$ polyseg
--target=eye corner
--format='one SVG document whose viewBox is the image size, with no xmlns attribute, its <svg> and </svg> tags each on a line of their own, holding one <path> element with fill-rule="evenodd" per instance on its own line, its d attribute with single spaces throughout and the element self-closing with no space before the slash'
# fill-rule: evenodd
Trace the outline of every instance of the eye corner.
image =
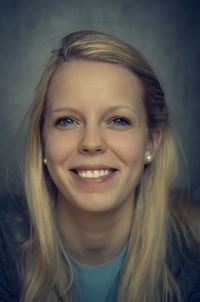
<svg viewBox="0 0 200 302">
<path fill-rule="evenodd" d="M 68 127 L 72 126 L 71 127 L 79 124 L 77 120 L 75 118 L 68 116 L 62 116 L 57 118 L 56 118 L 54 123 L 55 127 Z"/>
<path fill-rule="evenodd" d="M 132 125 L 132 123 L 130 119 L 126 117 L 122 116 L 115 116 L 117 117 L 113 117 L 111 120 L 112 123 L 117 126 L 128 127 Z"/>
</svg>

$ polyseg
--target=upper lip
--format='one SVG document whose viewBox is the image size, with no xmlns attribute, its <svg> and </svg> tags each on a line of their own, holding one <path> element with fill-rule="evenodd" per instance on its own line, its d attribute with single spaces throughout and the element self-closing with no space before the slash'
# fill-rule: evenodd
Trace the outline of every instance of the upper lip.
<svg viewBox="0 0 200 302">
<path fill-rule="evenodd" d="M 81 165 L 72 167 L 70 170 L 74 170 L 78 171 L 83 170 L 118 170 L 117 168 L 104 165 L 99 164 L 95 165 L 88 164 L 86 165 Z"/>
</svg>

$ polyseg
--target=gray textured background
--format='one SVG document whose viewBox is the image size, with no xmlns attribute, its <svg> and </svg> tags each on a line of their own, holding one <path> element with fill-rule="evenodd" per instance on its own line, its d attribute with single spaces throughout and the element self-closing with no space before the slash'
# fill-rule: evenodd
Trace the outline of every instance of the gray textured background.
<svg viewBox="0 0 200 302">
<path fill-rule="evenodd" d="M 2 194 L 8 190 L 14 190 L 19 177 L 17 171 L 18 167 L 23 161 L 23 136 L 15 134 L 31 101 L 35 87 L 51 49 L 56 48 L 60 39 L 69 32 L 85 29 L 94 29 L 111 33 L 117 35 L 126 41 L 133 44 L 144 54 L 155 70 L 164 88 L 172 113 L 173 122 L 180 136 L 188 163 L 191 187 L 196 197 L 200 199 L 200 162 L 199 158 L 200 140 L 199 128 L 200 110 L 199 92 L 200 52 L 200 8 L 199 1 L 191 1 L 170 0 L 166 1 L 152 0 L 100 0 L 76 0 L 72 1 L 56 0 L 31 1 L 26 0 L 0 1 L 0 113 L 0 131 L 1 135 L 0 146 L 0 190 Z M 180 176 L 179 185 L 185 185 L 184 168 Z"/>
</svg>

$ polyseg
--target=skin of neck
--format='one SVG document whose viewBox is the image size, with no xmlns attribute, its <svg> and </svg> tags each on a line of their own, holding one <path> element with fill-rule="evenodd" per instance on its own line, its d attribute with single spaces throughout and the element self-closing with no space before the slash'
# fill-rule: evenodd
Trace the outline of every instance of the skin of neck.
<svg viewBox="0 0 200 302">
<path fill-rule="evenodd" d="M 58 194 L 58 197 L 56 207 L 56 217 L 58 228 L 69 255 L 81 263 L 91 265 L 98 265 L 109 261 L 116 257 L 128 240 L 132 223 L 133 213 L 133 199 L 131 202 L 122 204 L 117 208 L 113 209 L 108 212 L 101 212 L 96 213 L 83 210 L 78 208 L 71 203 L 67 201 L 63 195 Z"/>
</svg>

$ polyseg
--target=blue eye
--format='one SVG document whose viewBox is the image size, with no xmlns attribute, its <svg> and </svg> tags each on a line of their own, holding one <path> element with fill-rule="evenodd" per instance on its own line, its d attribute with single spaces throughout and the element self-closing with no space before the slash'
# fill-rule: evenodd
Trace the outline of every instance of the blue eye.
<svg viewBox="0 0 200 302">
<path fill-rule="evenodd" d="M 131 123 L 127 118 L 121 117 L 117 117 L 113 119 L 112 122 L 114 124 L 120 126 L 127 126 L 131 125 Z"/>
<path fill-rule="evenodd" d="M 59 118 L 55 121 L 55 125 L 58 126 L 65 126 L 63 127 L 70 126 L 78 123 L 72 118 L 70 117 L 61 117 Z"/>
</svg>

